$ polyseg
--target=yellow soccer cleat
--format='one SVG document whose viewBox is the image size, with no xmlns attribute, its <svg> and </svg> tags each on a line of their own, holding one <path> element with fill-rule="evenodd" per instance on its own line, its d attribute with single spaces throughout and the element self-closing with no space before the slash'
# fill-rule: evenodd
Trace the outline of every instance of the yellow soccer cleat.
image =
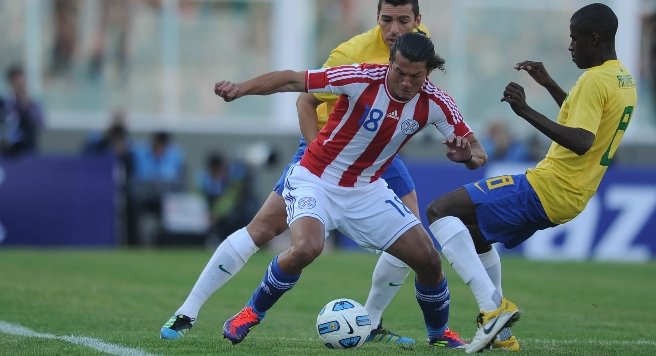
<svg viewBox="0 0 656 356">
<path fill-rule="evenodd" d="M 507 299 L 503 298 L 500 306 L 496 310 L 489 312 L 481 312 L 477 319 L 478 328 L 472 340 L 466 349 L 467 353 L 477 352 L 487 347 L 494 339 L 499 332 L 505 327 L 509 327 L 519 319 L 520 313 L 516 305 Z"/>
<path fill-rule="evenodd" d="M 514 335 L 509 338 L 510 339 L 504 340 L 494 340 L 491 345 L 489 349 L 496 350 L 502 350 L 512 352 L 516 352 L 520 351 L 520 345 L 518 340 Z"/>
</svg>

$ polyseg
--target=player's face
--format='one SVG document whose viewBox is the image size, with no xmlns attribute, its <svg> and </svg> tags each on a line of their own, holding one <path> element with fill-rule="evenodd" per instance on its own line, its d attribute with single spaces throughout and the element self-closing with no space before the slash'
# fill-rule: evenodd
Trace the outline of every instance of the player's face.
<svg viewBox="0 0 656 356">
<path fill-rule="evenodd" d="M 591 67 L 593 60 L 593 52 L 592 35 L 583 32 L 579 30 L 576 21 L 573 19 L 570 24 L 570 35 L 571 41 L 568 49 L 571 53 L 572 61 L 576 64 L 578 68 L 583 69 Z"/>
<path fill-rule="evenodd" d="M 415 16 L 412 10 L 412 5 L 408 4 L 400 6 L 394 6 L 387 3 L 383 2 L 379 13 L 377 21 L 382 30 L 383 39 L 388 47 L 388 48 L 392 48 L 397 38 L 406 33 L 411 32 L 420 25 L 421 16 L 415 17 Z"/>
<path fill-rule="evenodd" d="M 389 73 L 387 79 L 387 86 L 393 98 L 400 101 L 407 101 L 413 98 L 420 90 L 429 73 L 426 66 L 426 62 L 422 61 L 418 62 L 411 62 L 400 54 L 396 52 L 394 60 L 391 64 Z"/>
</svg>

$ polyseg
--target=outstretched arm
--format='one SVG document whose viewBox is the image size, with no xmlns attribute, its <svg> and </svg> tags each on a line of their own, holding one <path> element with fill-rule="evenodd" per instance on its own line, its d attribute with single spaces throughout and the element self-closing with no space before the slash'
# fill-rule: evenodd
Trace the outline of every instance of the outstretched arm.
<svg viewBox="0 0 656 356">
<path fill-rule="evenodd" d="M 548 91 L 557 103 L 560 108 L 567 95 L 567 93 L 551 78 L 542 62 L 530 61 L 524 61 L 516 64 L 514 68 L 517 70 L 525 70 L 534 80 Z"/>
<path fill-rule="evenodd" d="M 579 155 L 585 154 L 593 144 L 595 137 L 593 133 L 580 128 L 567 127 L 551 120 L 528 106 L 525 100 L 525 95 L 523 87 L 516 83 L 512 82 L 506 86 L 502 100 L 509 103 L 513 111 L 555 142 Z"/>
<path fill-rule="evenodd" d="M 215 84 L 214 89 L 215 94 L 221 97 L 227 102 L 229 102 L 246 95 L 268 95 L 280 92 L 302 92 L 306 91 L 306 71 L 299 72 L 288 70 L 271 72 L 258 76 L 240 83 L 235 83 L 228 81 L 220 81 Z"/>
<path fill-rule="evenodd" d="M 300 93 L 297 102 L 297 108 L 299 119 L 299 124 L 301 132 L 305 140 L 308 145 L 317 136 L 318 128 L 318 116 L 316 110 L 317 107 L 321 102 L 315 95 L 307 93 Z"/>
</svg>

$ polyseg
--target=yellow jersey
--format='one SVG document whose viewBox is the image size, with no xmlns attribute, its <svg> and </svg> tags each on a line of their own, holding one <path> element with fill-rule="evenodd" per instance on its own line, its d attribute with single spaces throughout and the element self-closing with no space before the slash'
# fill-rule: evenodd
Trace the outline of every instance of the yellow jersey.
<svg viewBox="0 0 656 356">
<path fill-rule="evenodd" d="M 526 177 L 537 194 L 550 221 L 556 224 L 562 224 L 576 217 L 584 208 L 597 189 L 618 147 L 628 125 L 637 102 L 637 92 L 633 78 L 626 68 L 617 60 L 609 60 L 601 65 L 587 69 L 579 78 L 562 104 L 557 121 L 560 125 L 583 129 L 594 134 L 595 138 L 592 146 L 582 157 L 553 141 L 545 158 L 537 164 L 535 168 L 527 170 Z"/>
<path fill-rule="evenodd" d="M 376 26 L 370 30 L 354 37 L 334 48 L 322 67 L 326 68 L 357 63 L 386 64 L 389 62 L 390 50 L 387 46 L 383 38 L 380 26 Z M 314 96 L 323 102 L 317 107 L 318 123 L 319 130 L 326 124 L 329 114 L 331 113 L 338 96 L 334 94 L 315 93 Z M 429 36 L 428 29 L 421 23 L 417 29 Z"/>
</svg>

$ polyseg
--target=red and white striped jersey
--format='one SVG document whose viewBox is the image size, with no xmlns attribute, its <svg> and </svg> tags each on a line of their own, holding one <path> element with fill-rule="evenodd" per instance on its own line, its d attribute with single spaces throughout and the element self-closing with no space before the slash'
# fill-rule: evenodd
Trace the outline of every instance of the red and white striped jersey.
<svg viewBox="0 0 656 356">
<path fill-rule="evenodd" d="M 427 78 L 418 94 L 405 103 L 393 98 L 387 88 L 386 81 L 389 65 L 361 64 L 309 70 L 306 76 L 306 86 L 309 92 L 326 92 L 340 95 L 326 124 L 317 137 L 308 147 L 301 160 L 300 164 L 322 179 L 337 185 L 346 187 L 363 186 L 377 179 L 399 151 L 410 138 L 429 124 L 434 124 L 445 137 L 452 135 L 465 137 L 472 132 L 463 119 L 456 105 L 450 96 L 435 86 Z"/>
</svg>

